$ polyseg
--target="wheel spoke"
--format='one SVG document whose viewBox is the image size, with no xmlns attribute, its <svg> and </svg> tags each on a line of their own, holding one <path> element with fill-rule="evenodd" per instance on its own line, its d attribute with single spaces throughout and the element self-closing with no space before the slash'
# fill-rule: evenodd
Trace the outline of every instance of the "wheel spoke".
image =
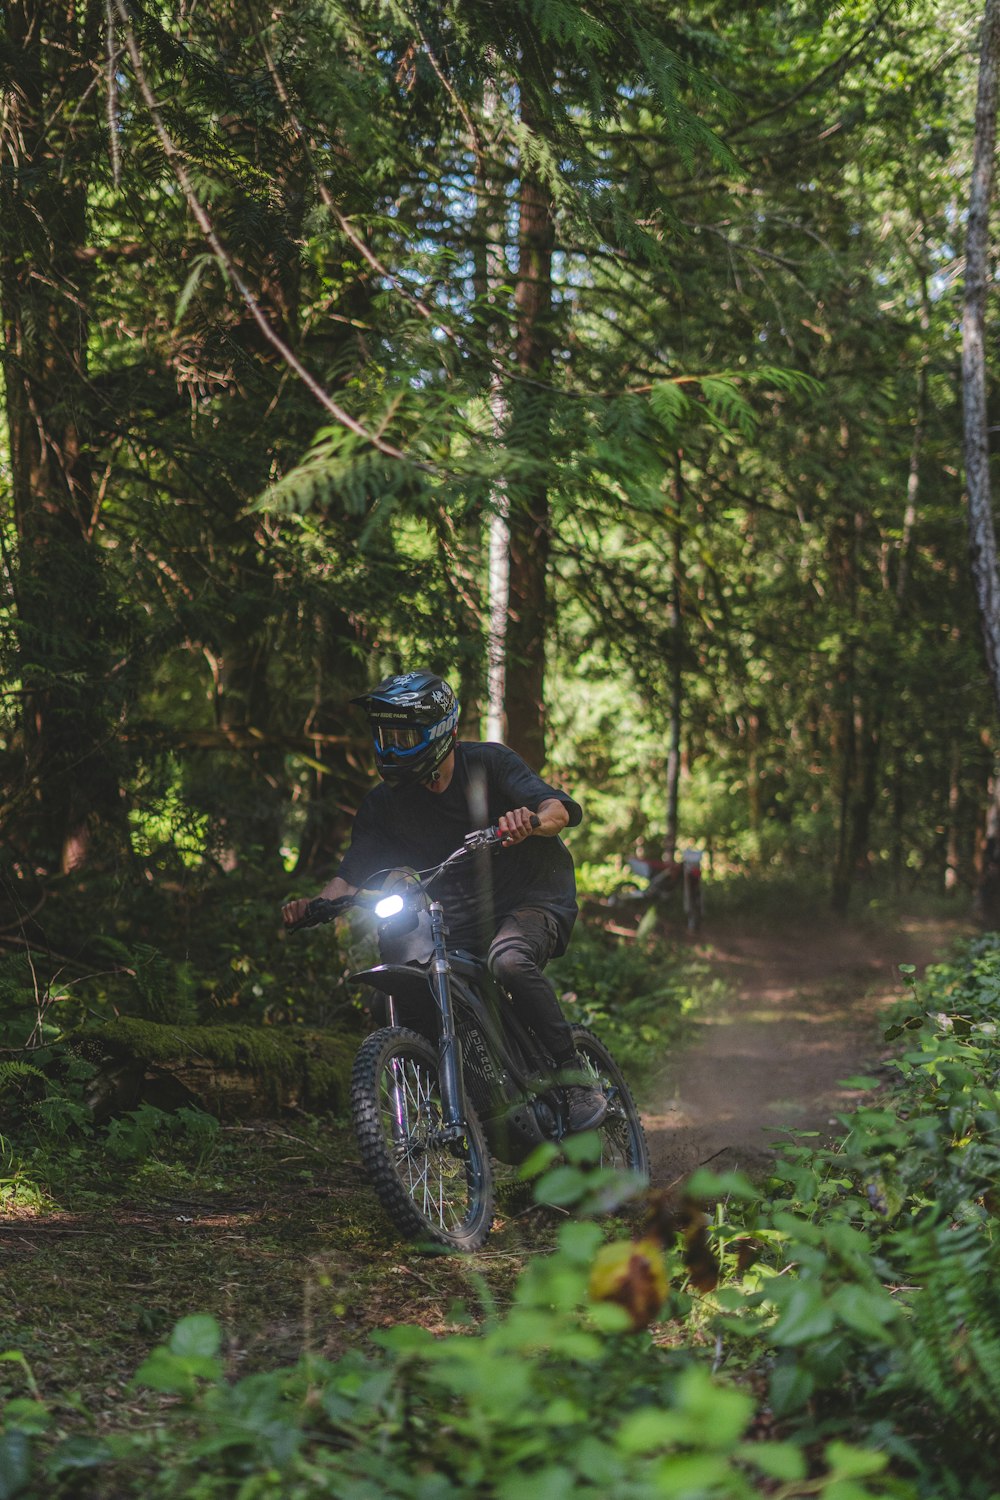
<svg viewBox="0 0 1000 1500">
<path fill-rule="evenodd" d="M 390 1059 L 384 1076 L 385 1094 L 382 1113 L 394 1147 L 394 1155 L 400 1180 L 411 1200 L 428 1223 L 449 1231 L 461 1224 L 467 1212 L 470 1193 L 469 1165 L 446 1146 L 436 1143 L 434 1137 L 440 1126 L 437 1079 L 431 1069 L 417 1058 L 396 1055 Z"/>
</svg>

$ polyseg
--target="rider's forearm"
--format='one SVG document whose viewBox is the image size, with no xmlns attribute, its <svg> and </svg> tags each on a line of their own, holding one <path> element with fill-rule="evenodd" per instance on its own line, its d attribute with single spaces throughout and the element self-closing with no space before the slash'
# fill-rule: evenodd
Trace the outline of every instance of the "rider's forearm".
<svg viewBox="0 0 1000 1500">
<path fill-rule="evenodd" d="M 542 802 L 537 810 L 539 825 L 534 831 L 536 836 L 556 836 L 567 827 L 569 822 L 569 815 L 565 805 L 561 800 L 553 798 Z"/>
<path fill-rule="evenodd" d="M 354 895 L 358 888 L 348 883 L 338 875 L 332 878 L 323 888 L 319 894 L 323 898 L 329 900 L 336 900 L 342 897 Z"/>
</svg>

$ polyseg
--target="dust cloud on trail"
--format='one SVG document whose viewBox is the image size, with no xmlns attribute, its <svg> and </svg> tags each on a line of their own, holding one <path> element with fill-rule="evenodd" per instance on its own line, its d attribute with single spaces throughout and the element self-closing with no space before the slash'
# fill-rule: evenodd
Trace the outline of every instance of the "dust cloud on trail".
<svg viewBox="0 0 1000 1500">
<path fill-rule="evenodd" d="M 695 1021 L 691 1040 L 667 1064 L 644 1117 L 651 1153 L 653 1186 L 666 1187 L 704 1164 L 717 1171 L 735 1169 L 753 1174 L 766 1167 L 775 1146 L 788 1139 L 781 1127 L 835 1134 L 839 1128 L 835 1115 L 847 1112 L 865 1095 L 839 1082 L 875 1069 L 885 1048 L 879 1014 L 905 991 L 898 965 L 914 964 L 919 974 L 969 927 L 959 922 L 904 922 L 896 932 L 874 934 L 823 918 L 806 928 L 798 925 L 767 933 L 734 924 L 707 936 L 703 952 L 713 972 L 727 984 L 730 994 Z"/>
</svg>

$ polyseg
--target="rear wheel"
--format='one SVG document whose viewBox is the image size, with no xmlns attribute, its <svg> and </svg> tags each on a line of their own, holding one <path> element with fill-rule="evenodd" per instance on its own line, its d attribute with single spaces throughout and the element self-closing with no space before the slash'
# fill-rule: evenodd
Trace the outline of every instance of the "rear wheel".
<svg viewBox="0 0 1000 1500">
<path fill-rule="evenodd" d="M 592 1032 L 575 1025 L 572 1029 L 575 1048 L 582 1070 L 604 1094 L 608 1105 L 607 1113 L 599 1131 L 602 1142 L 601 1164 L 619 1170 L 631 1170 L 650 1178 L 650 1164 L 648 1146 L 640 1117 L 624 1075 L 608 1049 Z"/>
<path fill-rule="evenodd" d="M 421 1035 L 403 1028 L 384 1028 L 365 1039 L 355 1059 L 352 1080 L 352 1111 L 362 1162 L 389 1217 L 407 1238 L 425 1238 L 463 1250 L 476 1250 L 488 1236 L 493 1216 L 493 1186 L 491 1165 L 480 1123 L 467 1102 L 465 1131 L 454 1138 L 444 1126 L 436 1049 Z"/>
</svg>

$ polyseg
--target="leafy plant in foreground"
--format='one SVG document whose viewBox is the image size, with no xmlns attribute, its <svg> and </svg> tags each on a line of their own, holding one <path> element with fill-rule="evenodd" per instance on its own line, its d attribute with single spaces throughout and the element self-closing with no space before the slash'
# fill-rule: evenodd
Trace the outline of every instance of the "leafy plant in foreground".
<svg viewBox="0 0 1000 1500">
<path fill-rule="evenodd" d="M 84 1440 L 66 1437 L 41 1401 L 8 1403 L 2 1440 L 17 1457 L 21 1482 L 7 1490 L 11 1498 L 51 1494 L 91 1469 L 96 1492 L 203 1500 L 232 1495 L 243 1497 L 433 1500 L 479 1495 L 514 1500 L 524 1496 L 614 1495 L 622 1500 L 748 1500 L 764 1491 L 785 1500 L 808 1496 L 852 1500 L 912 1493 L 886 1474 L 886 1454 L 858 1449 L 836 1439 L 808 1448 L 802 1441 L 765 1441 L 751 1432 L 756 1403 L 751 1392 L 713 1376 L 698 1352 L 660 1348 L 614 1303 L 590 1301 L 588 1287 L 604 1232 L 595 1222 L 577 1221 L 564 1224 L 554 1253 L 533 1258 L 518 1279 L 508 1311 L 489 1307 L 480 1337 L 461 1331 L 437 1338 L 418 1326 L 398 1326 L 375 1335 L 380 1353 L 331 1361 L 305 1355 L 292 1367 L 226 1380 L 221 1327 L 205 1314 L 184 1317 L 138 1369 L 135 1383 L 170 1400 L 150 1429 Z M 608 1177 L 588 1156 L 583 1137 L 534 1187 L 537 1199 L 607 1207 Z M 668 1248 L 663 1264 L 679 1274 L 679 1265 Z"/>
</svg>

